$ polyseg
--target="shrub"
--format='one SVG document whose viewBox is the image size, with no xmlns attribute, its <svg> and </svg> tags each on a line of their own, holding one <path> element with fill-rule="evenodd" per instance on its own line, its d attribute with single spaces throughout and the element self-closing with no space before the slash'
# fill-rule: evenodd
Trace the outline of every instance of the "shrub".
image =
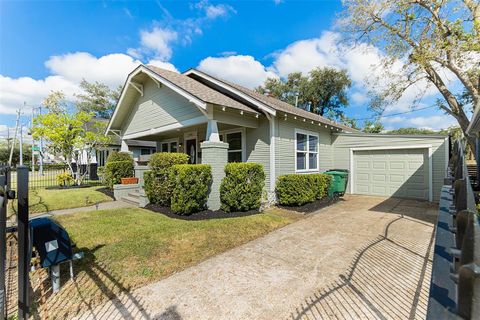
<svg viewBox="0 0 480 320">
<path fill-rule="evenodd" d="M 107 164 L 108 162 L 125 161 L 133 161 L 133 159 L 130 153 L 126 152 L 120 152 L 114 151 L 109 154 L 107 158 Z"/>
<path fill-rule="evenodd" d="M 61 187 L 65 187 L 68 186 L 72 184 L 74 180 L 71 174 L 67 172 L 63 173 L 61 173 L 56 176 L 56 180 L 57 184 Z"/>
<path fill-rule="evenodd" d="M 178 214 L 187 215 L 203 210 L 205 207 L 207 202 L 209 189 L 212 179 L 210 166 L 205 164 L 181 164 L 172 166 L 170 173 L 170 181 L 172 181 L 173 187 L 171 199 L 171 207 L 172 211 Z"/>
<path fill-rule="evenodd" d="M 119 161 L 107 162 L 105 166 L 105 179 L 106 183 L 109 188 L 113 188 L 113 185 L 121 183 L 121 178 L 132 177 L 134 176 L 134 168 L 133 159 L 126 161 Z"/>
<path fill-rule="evenodd" d="M 106 182 L 105 177 L 105 167 L 103 166 L 101 166 L 97 168 L 97 174 L 99 177 L 100 182 L 103 184 L 107 183 Z"/>
<path fill-rule="evenodd" d="M 276 192 L 279 204 L 291 206 L 298 206 L 324 198 L 327 193 L 328 187 L 332 178 L 328 175 L 322 174 L 289 174 L 278 177 L 276 188 Z"/>
<path fill-rule="evenodd" d="M 181 153 L 156 153 L 151 156 L 149 163 L 150 169 L 152 170 L 144 173 L 144 177 L 145 181 L 144 186 L 147 197 L 151 203 L 157 204 L 169 207 L 171 198 L 173 186 L 169 178 L 172 166 L 179 164 L 188 164 L 188 155 Z"/>
<path fill-rule="evenodd" d="M 246 211 L 259 208 L 261 203 L 262 189 L 263 191 L 265 180 L 265 174 L 262 165 L 255 163 L 230 163 L 225 166 L 225 172 L 226 176 L 222 179 L 220 190 L 221 207 L 225 212 L 240 211 Z"/>
</svg>

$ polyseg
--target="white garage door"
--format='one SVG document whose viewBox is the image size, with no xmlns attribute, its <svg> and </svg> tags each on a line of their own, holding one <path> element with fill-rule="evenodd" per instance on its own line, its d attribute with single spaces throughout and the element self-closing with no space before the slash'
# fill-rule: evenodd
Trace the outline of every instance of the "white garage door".
<svg viewBox="0 0 480 320">
<path fill-rule="evenodd" d="M 428 149 L 401 149 L 399 150 L 386 150 L 354 151 L 353 154 L 354 163 L 353 182 L 353 193 L 359 194 L 400 197 L 422 199 L 429 200 L 429 188 Z"/>
</svg>

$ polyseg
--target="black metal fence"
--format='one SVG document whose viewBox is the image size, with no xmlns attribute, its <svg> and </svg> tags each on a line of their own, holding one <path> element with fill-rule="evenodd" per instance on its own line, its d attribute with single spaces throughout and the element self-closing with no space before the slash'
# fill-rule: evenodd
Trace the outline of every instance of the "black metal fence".
<svg viewBox="0 0 480 320">
<path fill-rule="evenodd" d="M 428 320 L 445 319 L 480 319 L 480 221 L 476 201 L 476 197 L 471 184 L 465 159 L 464 147 L 460 141 L 455 141 L 445 184 L 442 190 L 439 208 L 439 215 L 436 227 L 436 234 L 431 283 L 427 316 Z"/>
<path fill-rule="evenodd" d="M 33 189 L 52 188 L 59 187 L 59 183 L 56 178 L 61 174 L 70 173 L 70 168 L 66 165 L 46 165 L 41 169 L 37 166 L 33 169 L 29 167 L 29 189 Z M 95 164 L 89 166 L 88 171 L 86 165 L 77 166 L 73 164 L 74 175 L 80 175 L 84 178 L 81 179 L 81 185 L 90 185 L 94 186 L 103 184 L 98 174 L 98 170 Z M 15 168 L 12 168 L 12 174 L 11 185 L 13 189 L 16 189 L 18 180 Z"/>
<path fill-rule="evenodd" d="M 28 202 L 29 194 L 28 189 L 29 177 L 28 168 L 24 166 L 17 167 L 17 173 L 18 183 L 16 189 L 16 194 L 11 185 L 11 169 L 7 166 L 0 166 L 0 319 L 6 319 L 7 315 L 7 305 L 8 301 L 6 283 L 7 270 L 6 265 L 7 233 L 16 233 L 18 246 L 17 253 L 18 260 L 17 267 L 17 284 L 18 292 L 17 296 L 18 316 L 19 319 L 28 319 L 29 305 L 28 295 L 29 293 L 29 269 L 30 265 L 29 242 L 29 221 Z M 7 230 L 7 211 L 8 201 L 15 199 L 16 196 L 18 203 L 17 228 L 9 227 Z"/>
</svg>

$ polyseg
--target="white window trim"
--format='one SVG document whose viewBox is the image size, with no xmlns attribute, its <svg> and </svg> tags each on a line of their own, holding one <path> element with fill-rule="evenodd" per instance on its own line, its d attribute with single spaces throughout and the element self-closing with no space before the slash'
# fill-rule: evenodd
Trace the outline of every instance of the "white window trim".
<svg viewBox="0 0 480 320">
<path fill-rule="evenodd" d="M 319 172 L 320 144 L 319 134 L 315 132 L 299 129 L 296 128 L 294 132 L 294 162 L 295 172 L 298 173 L 308 173 Z M 306 159 L 306 163 L 307 169 L 298 170 L 297 167 L 297 134 L 302 134 L 307 135 L 307 148 L 306 152 L 307 156 Z M 310 169 L 309 166 L 309 161 L 308 154 L 310 153 L 309 148 L 309 142 L 308 135 L 317 137 L 317 168 L 315 169 Z"/>
<path fill-rule="evenodd" d="M 168 143 L 168 151 L 166 152 L 171 152 L 170 149 L 170 145 L 172 142 L 176 142 L 177 144 L 177 154 L 179 151 L 179 138 L 171 138 L 173 139 L 169 139 L 160 141 L 160 147 L 158 152 L 162 152 L 162 144 L 167 143 Z"/>
<path fill-rule="evenodd" d="M 234 129 L 219 131 L 219 134 L 220 136 L 233 133 L 237 133 L 240 132 L 241 134 L 241 146 L 242 158 L 242 162 L 246 162 L 246 132 L 245 128 L 237 128 L 239 129 Z M 237 151 L 231 150 L 233 151 L 231 152 L 239 152 Z"/>
</svg>

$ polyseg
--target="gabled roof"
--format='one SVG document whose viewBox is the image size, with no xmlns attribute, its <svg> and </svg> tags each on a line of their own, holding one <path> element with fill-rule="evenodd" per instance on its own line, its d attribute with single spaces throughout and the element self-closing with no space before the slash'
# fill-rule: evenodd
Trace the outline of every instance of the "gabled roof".
<svg viewBox="0 0 480 320">
<path fill-rule="evenodd" d="M 202 112 L 206 112 L 207 103 L 235 109 L 255 114 L 259 114 L 259 112 L 243 103 L 238 101 L 211 88 L 185 75 L 151 66 L 140 65 L 129 74 L 123 87 L 121 95 L 114 112 L 107 127 L 106 134 L 111 130 L 116 129 L 121 123 L 121 119 L 128 114 L 128 108 L 134 102 L 133 97 L 138 97 L 139 91 L 142 91 L 139 87 L 140 84 L 134 81 L 141 74 L 149 77 L 159 85 L 162 84 L 183 96 L 199 108 Z M 118 118 L 120 113 L 120 122 Z"/>
<path fill-rule="evenodd" d="M 203 101 L 209 103 L 232 108 L 245 111 L 256 114 L 258 114 L 258 112 L 242 103 L 231 98 L 183 74 L 181 74 L 171 71 L 159 68 L 148 64 L 146 67 L 161 77 Z"/>
<path fill-rule="evenodd" d="M 315 121 L 351 132 L 358 132 L 358 130 L 352 128 L 339 123 L 337 123 L 321 116 L 293 106 L 285 102 L 270 96 L 263 95 L 255 91 L 229 81 L 215 77 L 195 69 L 189 69 L 184 74 L 204 83 L 213 82 L 217 85 L 223 85 L 223 89 L 232 90 L 233 94 L 240 92 L 241 94 L 245 95 L 270 108 L 277 112 L 277 117 L 282 117 L 280 113 L 289 114 Z"/>
</svg>

